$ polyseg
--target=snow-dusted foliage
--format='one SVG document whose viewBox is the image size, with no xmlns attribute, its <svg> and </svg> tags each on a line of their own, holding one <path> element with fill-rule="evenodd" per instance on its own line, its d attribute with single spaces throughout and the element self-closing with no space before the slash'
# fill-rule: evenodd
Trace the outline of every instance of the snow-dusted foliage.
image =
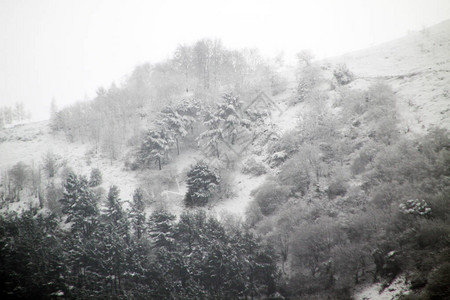
<svg viewBox="0 0 450 300">
<path fill-rule="evenodd" d="M 231 148 L 237 141 L 242 130 L 246 130 L 249 128 L 250 124 L 249 120 L 242 118 L 240 110 L 241 110 L 242 104 L 238 97 L 231 94 L 225 94 L 222 98 L 222 100 L 215 109 L 206 109 L 204 113 L 204 122 L 207 128 L 206 130 L 199 135 L 198 142 L 206 154 L 220 158 L 220 150 L 219 148 L 221 143 L 225 143 Z"/>
<path fill-rule="evenodd" d="M 101 171 L 97 168 L 93 168 L 91 171 L 89 181 L 89 186 L 91 187 L 95 187 L 103 183 L 103 176 Z"/>
<path fill-rule="evenodd" d="M 64 194 L 61 200 L 62 208 L 62 212 L 67 216 L 66 223 L 70 223 L 72 232 L 81 234 L 85 237 L 87 237 L 93 233 L 96 223 L 96 219 L 99 213 L 99 210 L 97 206 L 97 202 L 92 191 L 90 190 L 88 182 L 85 177 L 79 177 L 73 173 L 70 173 L 64 185 Z"/>
<path fill-rule="evenodd" d="M 410 199 L 405 202 L 400 204 L 399 207 L 402 212 L 406 214 L 416 215 L 421 216 L 428 216 L 432 213 L 431 209 L 426 202 L 427 201 L 416 199 Z"/>
<path fill-rule="evenodd" d="M 220 182 L 220 176 L 213 170 L 211 170 L 207 164 L 203 162 L 199 162 L 188 171 L 186 183 L 187 183 L 188 190 L 185 197 L 185 205 L 188 207 L 203 206 L 207 204 L 214 191 L 216 190 Z"/>
<path fill-rule="evenodd" d="M 147 131 L 144 135 L 143 140 L 138 151 L 137 155 L 138 161 L 144 165 L 149 167 L 153 163 L 157 163 L 159 170 L 161 170 L 164 159 L 168 159 L 168 152 L 170 148 L 172 141 L 171 137 L 165 128 L 159 127 L 160 128 L 151 129 Z"/>
<path fill-rule="evenodd" d="M 354 75 L 348 68 L 345 64 L 341 64 L 337 66 L 336 66 L 334 70 L 333 69 L 333 74 L 336 80 L 339 85 L 344 85 L 348 84 L 354 80 Z"/>
</svg>

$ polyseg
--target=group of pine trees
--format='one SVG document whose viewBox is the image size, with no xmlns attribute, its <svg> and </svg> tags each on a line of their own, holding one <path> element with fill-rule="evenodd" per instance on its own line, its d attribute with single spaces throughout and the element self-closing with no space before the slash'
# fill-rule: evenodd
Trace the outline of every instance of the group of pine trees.
<svg viewBox="0 0 450 300">
<path fill-rule="evenodd" d="M 180 145 L 181 139 L 185 137 L 188 133 L 192 131 L 197 117 L 200 112 L 200 107 L 198 102 L 194 99 L 186 100 L 186 99 L 176 104 L 164 107 L 152 124 L 151 128 L 144 132 L 143 136 L 136 154 L 136 163 L 142 166 L 149 167 L 156 162 L 160 171 L 162 169 L 162 165 L 168 161 L 170 150 L 175 147 L 178 155 L 180 154 Z"/>
<path fill-rule="evenodd" d="M 156 163 L 160 171 L 163 164 L 169 162 L 171 150 L 175 148 L 178 154 L 180 153 L 180 142 L 188 133 L 193 131 L 194 127 L 200 127 L 202 132 L 193 135 L 203 153 L 207 156 L 221 158 L 220 153 L 225 144 L 231 149 L 236 144 L 240 137 L 249 132 L 252 123 L 245 117 L 249 117 L 242 110 L 242 101 L 236 96 L 231 93 L 225 93 L 217 104 L 212 106 L 200 105 L 199 101 L 191 100 L 184 100 L 177 104 L 166 106 L 162 110 L 153 123 L 152 128 L 144 132 L 142 140 L 136 153 L 136 163 L 145 167 L 149 167 Z M 198 121 L 201 117 L 203 125 Z"/>
<path fill-rule="evenodd" d="M 200 211 L 186 211 L 178 219 L 167 211 L 157 210 L 147 217 L 145 213 L 145 201 L 142 190 L 136 189 L 128 210 L 123 209 L 118 187 L 112 186 L 103 204 L 99 204 L 98 196 L 92 191 L 86 178 L 70 173 L 67 178 L 62 199 L 62 222 L 54 215 L 32 208 L 20 214 L 12 213 L 0 216 L 0 294 L 2 299 L 23 298 L 50 299 L 230 299 L 256 297 L 276 292 L 277 270 L 273 249 L 263 244 L 250 232 L 239 225 L 222 223 Z"/>
</svg>

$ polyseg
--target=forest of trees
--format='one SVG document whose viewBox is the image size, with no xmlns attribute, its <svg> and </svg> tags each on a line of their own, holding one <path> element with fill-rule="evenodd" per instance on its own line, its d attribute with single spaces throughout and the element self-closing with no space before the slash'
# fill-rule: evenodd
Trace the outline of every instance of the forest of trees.
<svg viewBox="0 0 450 300">
<path fill-rule="evenodd" d="M 19 215 L 15 213 L 4 215 L 0 218 L 0 283 L 1 299 L 25 298 L 44 299 L 62 298 L 67 299 L 220 299 L 252 298 L 275 293 L 278 274 L 273 250 L 259 240 L 243 225 L 222 223 L 200 211 L 185 212 L 177 220 L 173 214 L 157 209 L 148 218 L 143 210 L 144 201 L 141 190 L 135 191 L 130 209 L 124 211 L 117 186 L 111 186 L 101 209 L 98 197 L 91 189 L 86 178 L 70 173 L 67 177 L 61 202 L 64 222 L 69 226 L 63 229 L 58 225 L 59 221 L 56 214 L 41 212 L 33 207 Z"/>
<path fill-rule="evenodd" d="M 413 134 L 400 126 L 396 93 L 387 82 L 370 78 L 365 89 L 354 89 L 351 84 L 358 77 L 344 65 L 321 65 L 306 51 L 299 53 L 294 87 L 289 89 L 275 62 L 264 61 L 255 51 L 234 51 L 224 48 L 220 41 L 202 40 L 191 46 L 179 46 L 171 59 L 159 64 L 138 66 L 123 85 L 99 89 L 95 99 L 52 112 L 51 129 L 63 132 L 69 140 L 90 143 L 94 152 L 105 153 L 110 160 L 120 160 L 125 170 L 145 177 L 131 199 L 120 199 L 119 187 L 102 188 L 102 169 L 92 167 L 89 179 L 74 173 L 63 159 L 49 151 L 38 165 L 16 164 L 2 174 L 1 205 L 19 201 L 27 192 L 39 200 L 39 208 L 31 208 L 22 213 L 6 213 L 0 217 L 0 269 L 2 300 L 15 297 L 95 299 L 261 299 L 268 297 L 283 299 L 350 299 L 357 285 L 380 282 L 385 289 L 401 274 L 412 291 L 400 298 L 406 300 L 448 299 L 450 282 L 450 136 L 447 128 L 429 128 L 425 134 Z M 211 217 L 208 209 L 237 192 L 229 179 L 237 174 L 252 177 L 263 176 L 260 186 L 253 186 L 244 220 Z M 179 216 L 154 204 L 166 201 L 157 192 L 172 169 L 169 164 L 186 151 L 196 152 L 201 159 L 174 176 L 185 184 Z M 271 96 L 281 93 L 287 109 L 302 107 L 289 129 L 281 130 L 266 110 L 246 109 L 245 102 L 264 90 Z M 247 142 L 245 151 L 235 151 L 243 138 Z"/>
<path fill-rule="evenodd" d="M 172 57 L 166 61 L 154 64 L 145 64 L 137 66 L 124 83 L 119 86 L 112 84 L 110 88 L 98 88 L 96 97 L 90 101 L 77 103 L 61 110 L 53 109 L 51 118 L 52 128 L 56 131 L 63 131 L 70 141 L 92 142 L 95 147 L 95 151 L 101 150 L 113 160 L 123 156 L 129 139 L 141 135 L 141 130 L 151 123 L 158 113 L 182 99 L 199 99 L 203 105 L 211 105 L 225 93 L 233 93 L 247 99 L 262 89 L 274 94 L 284 90 L 286 86 L 286 79 L 279 74 L 281 63 L 263 59 L 256 50 L 245 50 L 239 51 L 226 49 L 219 40 L 204 39 L 199 41 L 192 45 L 179 45 Z"/>
</svg>

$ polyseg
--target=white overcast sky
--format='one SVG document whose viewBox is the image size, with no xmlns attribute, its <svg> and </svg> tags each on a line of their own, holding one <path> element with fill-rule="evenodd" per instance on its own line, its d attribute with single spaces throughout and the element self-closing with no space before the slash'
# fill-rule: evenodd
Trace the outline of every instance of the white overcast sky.
<svg viewBox="0 0 450 300">
<path fill-rule="evenodd" d="M 264 56 L 274 56 L 283 51 L 288 59 L 302 49 L 311 49 L 317 57 L 335 56 L 346 52 L 364 48 L 406 35 L 409 30 L 418 30 L 450 18 L 450 0 L 285 0 L 175 0 L 145 1 L 129 0 L 123 1 L 101 0 L 72 1 L 58 0 L 0 0 L 0 106 L 23 102 L 35 119 L 42 119 L 48 116 L 50 100 L 54 97 L 59 107 L 94 96 L 97 86 L 109 87 L 112 82 L 120 83 L 129 72 L 139 63 L 160 61 L 170 57 L 178 44 L 190 44 L 201 38 L 220 38 L 227 48 L 259 48 Z"/>
</svg>

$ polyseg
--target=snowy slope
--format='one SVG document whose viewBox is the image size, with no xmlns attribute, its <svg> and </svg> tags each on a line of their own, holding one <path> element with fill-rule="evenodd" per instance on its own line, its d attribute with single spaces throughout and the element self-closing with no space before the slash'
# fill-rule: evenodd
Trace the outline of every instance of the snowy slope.
<svg viewBox="0 0 450 300">
<path fill-rule="evenodd" d="M 100 154 L 91 154 L 92 147 L 88 143 L 70 142 L 62 134 L 54 135 L 51 131 L 47 120 L 42 122 L 30 123 L 19 125 L 0 131 L 0 171 L 5 172 L 15 164 L 21 161 L 28 165 L 37 167 L 42 163 L 44 155 L 49 151 L 61 157 L 60 162 L 65 160 L 68 167 L 72 168 L 76 173 L 88 176 L 92 168 L 99 168 L 103 174 L 103 182 L 101 186 L 106 190 L 112 185 L 117 185 L 121 190 L 121 195 L 122 199 L 131 199 L 132 194 L 137 185 L 138 181 L 135 173 L 123 171 L 123 161 L 111 161 Z"/>
<path fill-rule="evenodd" d="M 414 32 L 403 38 L 367 49 L 328 59 L 319 63 L 333 65 L 345 63 L 358 78 L 349 85 L 353 89 L 365 89 L 372 83 L 381 79 L 392 85 L 397 94 L 401 121 L 399 129 L 404 132 L 415 132 L 420 133 L 435 125 L 450 128 L 450 20 L 420 32 Z M 36 166 L 41 163 L 45 152 L 51 151 L 67 160 L 67 165 L 71 167 L 78 173 L 88 175 L 92 168 L 97 167 L 102 170 L 104 181 L 102 186 L 106 191 L 110 185 L 114 184 L 120 187 L 122 199 L 127 200 L 131 199 L 133 191 L 141 182 L 146 172 L 128 172 L 123 169 L 123 161 L 111 161 L 100 154 L 87 154 L 92 148 L 88 143 L 69 143 L 64 136 L 52 134 L 46 121 L 19 125 L 0 131 L 0 170 L 5 171 L 19 161 Z M 212 210 L 216 214 L 227 212 L 243 216 L 247 206 L 251 200 L 250 192 L 264 181 L 264 176 L 254 177 L 242 174 L 237 169 L 232 175 L 236 194 L 234 197 L 216 205 Z M 183 179 L 190 165 L 200 158 L 200 154 L 193 149 L 174 159 L 165 169 L 176 174 L 177 187 L 162 191 L 161 198 L 166 200 L 166 207 L 178 215 L 182 210 L 182 199 L 186 189 Z M 285 74 L 289 79 L 288 89 L 283 93 L 272 98 L 284 113 L 274 116 L 272 120 L 281 134 L 296 126 L 301 115 L 305 116 L 309 109 L 304 102 L 290 108 L 287 104 L 294 94 L 296 86 L 294 72 L 292 68 Z M 249 157 L 244 155 L 242 161 Z"/>
<path fill-rule="evenodd" d="M 450 20 L 418 32 L 412 32 L 405 37 L 367 49 L 354 52 L 341 56 L 328 59 L 324 61 L 333 65 L 345 63 L 360 81 L 372 82 L 378 80 L 384 80 L 392 86 L 397 93 L 398 101 L 397 105 L 400 113 L 402 130 L 420 133 L 433 126 L 450 128 Z"/>
</svg>

